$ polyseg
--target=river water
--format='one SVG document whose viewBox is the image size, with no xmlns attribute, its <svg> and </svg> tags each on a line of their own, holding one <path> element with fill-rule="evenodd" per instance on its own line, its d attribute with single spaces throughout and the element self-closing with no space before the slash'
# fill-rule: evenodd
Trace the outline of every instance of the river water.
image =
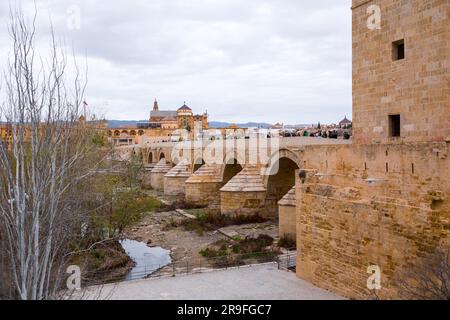
<svg viewBox="0 0 450 320">
<path fill-rule="evenodd" d="M 124 280 L 132 280 L 143 279 L 157 270 L 171 263 L 170 251 L 159 247 L 149 247 L 143 242 L 128 239 L 120 240 L 120 243 L 126 252 L 135 263 L 136 264 L 128 274 Z"/>
</svg>

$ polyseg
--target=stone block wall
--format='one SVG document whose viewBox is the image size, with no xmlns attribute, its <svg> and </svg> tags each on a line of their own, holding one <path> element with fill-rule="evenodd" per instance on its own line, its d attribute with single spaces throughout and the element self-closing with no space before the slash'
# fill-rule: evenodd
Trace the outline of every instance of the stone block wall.
<svg viewBox="0 0 450 320">
<path fill-rule="evenodd" d="M 280 238 L 286 238 L 292 240 L 296 240 L 297 233 L 296 228 L 296 206 L 284 205 L 279 205 L 279 234 Z"/>
<path fill-rule="evenodd" d="M 353 133 L 355 142 L 367 144 L 376 143 L 385 143 L 396 140 L 405 142 L 434 141 L 442 141 L 450 137 L 450 85 L 449 81 L 450 59 L 450 4 L 448 0 L 379 0 L 375 1 L 353 0 Z M 389 138 L 389 115 L 397 115 L 401 116 L 401 138 Z M 368 8 L 376 4 L 381 10 L 381 28 L 368 28 L 367 22 L 374 12 L 367 12 Z M 400 40 L 404 41 L 406 59 L 398 60 L 393 59 L 394 43 Z"/>
<path fill-rule="evenodd" d="M 221 166 L 213 164 L 206 164 L 202 166 L 187 179 L 185 183 L 185 198 L 188 203 L 203 205 L 208 205 L 213 208 L 220 208 L 220 198 L 219 189 L 223 186 L 221 174 Z"/>
<path fill-rule="evenodd" d="M 220 203 L 221 213 L 227 215 L 259 215 L 263 217 L 267 217 L 267 211 L 265 205 L 266 192 L 264 191 L 231 192 L 221 191 L 220 194 Z"/>
<path fill-rule="evenodd" d="M 153 168 L 151 167 L 147 168 L 149 169 L 145 168 L 142 174 L 141 187 L 145 189 L 150 189 L 151 187 L 151 171 Z"/>
<path fill-rule="evenodd" d="M 185 182 L 187 179 L 187 177 L 179 176 L 167 176 L 167 174 L 164 178 L 164 194 L 167 195 L 171 195 L 176 196 L 185 194 Z"/>
<path fill-rule="evenodd" d="M 222 182 L 208 182 L 186 182 L 185 187 L 185 198 L 186 202 L 194 204 L 203 205 L 207 205 L 213 208 L 219 208 L 220 204 L 220 196 L 219 191 L 222 186 Z"/>
<path fill-rule="evenodd" d="M 164 195 L 172 195 L 176 196 L 185 194 L 185 184 L 186 180 L 190 177 L 192 172 L 190 162 L 183 160 L 170 170 L 164 177 Z"/>
<path fill-rule="evenodd" d="M 220 193 L 221 202 L 220 203 L 221 213 L 229 215 L 259 215 L 263 217 L 267 217 L 269 213 L 266 209 L 266 196 L 267 194 L 263 179 L 261 175 L 261 167 L 258 165 L 246 165 L 242 170 L 229 180 L 227 184 L 221 188 Z"/>
<path fill-rule="evenodd" d="M 172 167 L 170 163 L 167 162 L 165 158 L 162 158 L 153 168 L 151 171 L 150 176 L 151 187 L 157 190 L 164 190 L 164 176 L 170 171 Z"/>
<path fill-rule="evenodd" d="M 164 190 L 164 175 L 167 173 L 163 172 L 151 172 L 150 176 L 151 186 L 153 189 L 160 190 Z"/>
<path fill-rule="evenodd" d="M 326 147 L 307 148 L 302 152 L 308 169 L 297 176 L 296 189 L 297 215 L 297 275 L 302 278 L 320 287 L 328 289 L 350 298 L 376 298 L 366 287 L 368 277 L 367 268 L 372 265 L 380 266 L 382 274 L 382 289 L 376 293 L 381 298 L 399 298 L 398 285 L 394 279 L 403 275 L 408 263 L 416 264 L 427 255 L 450 244 L 450 160 L 448 143 L 421 143 L 423 144 Z"/>
<path fill-rule="evenodd" d="M 285 238 L 296 241 L 296 211 L 295 186 L 278 202 L 279 222 L 279 234 L 280 238 Z"/>
</svg>

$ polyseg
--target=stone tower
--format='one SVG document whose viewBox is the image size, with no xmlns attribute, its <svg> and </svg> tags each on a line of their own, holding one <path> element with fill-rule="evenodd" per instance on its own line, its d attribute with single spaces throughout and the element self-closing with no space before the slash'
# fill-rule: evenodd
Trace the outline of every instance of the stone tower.
<svg viewBox="0 0 450 320">
<path fill-rule="evenodd" d="M 153 109 L 153 111 L 159 111 L 159 108 L 158 103 L 156 99 L 155 97 L 155 99 Z"/>
<path fill-rule="evenodd" d="M 353 16 L 353 126 L 354 140 L 357 144 L 446 141 L 450 140 L 450 20 L 450 2 L 446 0 L 411 0 L 407 1 L 393 0 L 353 0 L 352 6 Z"/>
</svg>

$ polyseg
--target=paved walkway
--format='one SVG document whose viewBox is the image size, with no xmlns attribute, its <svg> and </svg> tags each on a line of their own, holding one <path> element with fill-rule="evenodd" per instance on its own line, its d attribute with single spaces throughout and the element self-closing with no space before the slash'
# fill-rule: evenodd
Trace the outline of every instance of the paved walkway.
<svg viewBox="0 0 450 320">
<path fill-rule="evenodd" d="M 296 277 L 294 273 L 277 269 L 277 264 L 267 264 L 224 270 L 166 278 L 133 281 L 104 286 L 101 291 L 91 292 L 93 298 L 109 299 L 158 300 L 164 299 L 179 300 L 183 299 L 190 300 L 220 300 L 225 299 L 248 300 L 334 300 L 343 298 L 334 294 L 316 287 Z"/>
</svg>

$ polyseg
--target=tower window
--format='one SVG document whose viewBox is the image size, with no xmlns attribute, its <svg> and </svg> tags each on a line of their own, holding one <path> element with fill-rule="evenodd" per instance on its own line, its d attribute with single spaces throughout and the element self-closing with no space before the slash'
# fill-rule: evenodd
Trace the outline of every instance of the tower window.
<svg viewBox="0 0 450 320">
<path fill-rule="evenodd" d="M 389 131 L 390 137 L 400 137 L 401 133 L 401 119 L 400 115 L 389 115 Z"/>
<path fill-rule="evenodd" d="M 397 41 L 393 42 L 393 60 L 395 61 L 405 59 L 405 46 L 403 38 L 402 40 Z"/>
</svg>

